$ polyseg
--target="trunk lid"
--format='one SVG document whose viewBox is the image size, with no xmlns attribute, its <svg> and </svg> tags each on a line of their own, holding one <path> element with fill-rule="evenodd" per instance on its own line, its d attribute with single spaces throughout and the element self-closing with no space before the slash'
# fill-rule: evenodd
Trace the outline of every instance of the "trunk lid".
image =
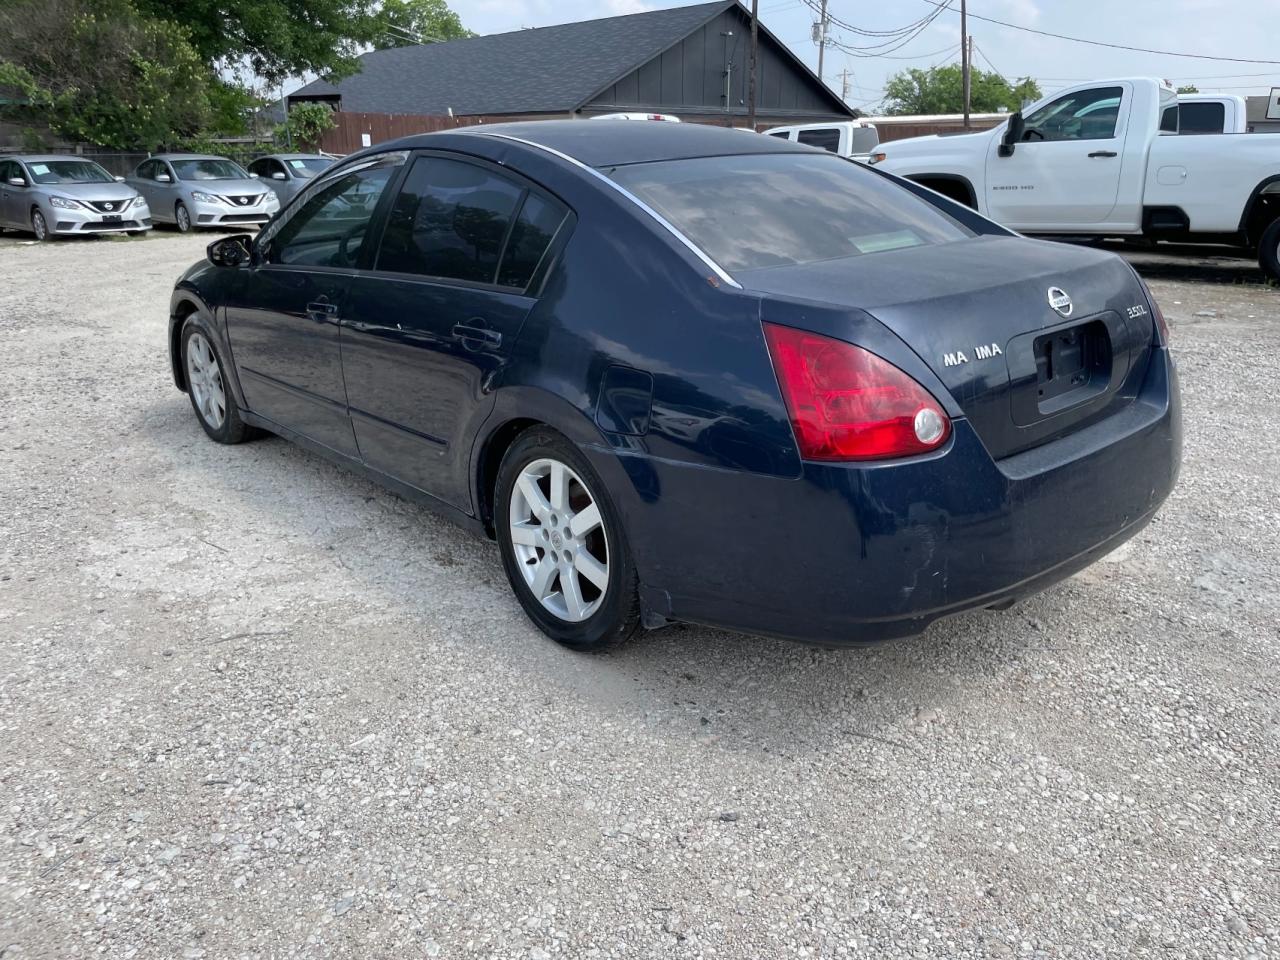
<svg viewBox="0 0 1280 960">
<path fill-rule="evenodd" d="M 1144 292 L 1131 269 L 1118 256 L 1091 249 L 1016 237 L 986 236 L 958 242 L 888 251 L 859 257 L 744 272 L 734 276 L 747 289 L 764 295 L 763 317 L 797 326 L 793 312 L 769 301 L 807 301 L 864 311 L 897 335 L 941 381 L 996 460 L 1060 437 L 1118 411 L 1133 399 L 1145 373 L 1154 328 Z M 854 324 L 843 331 L 819 320 L 813 331 L 855 341 Z M 829 312 L 813 311 L 815 320 Z"/>
</svg>

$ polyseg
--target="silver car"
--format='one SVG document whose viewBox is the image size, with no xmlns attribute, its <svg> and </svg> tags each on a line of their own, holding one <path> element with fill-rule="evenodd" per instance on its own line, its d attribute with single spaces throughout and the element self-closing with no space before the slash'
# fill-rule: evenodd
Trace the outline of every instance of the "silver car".
<svg viewBox="0 0 1280 960">
<path fill-rule="evenodd" d="M 256 159 L 248 165 L 248 169 L 274 190 L 283 205 L 291 199 L 317 175 L 329 167 L 335 161 L 322 155 L 300 154 L 275 154 Z"/>
<path fill-rule="evenodd" d="M 149 202 L 155 221 L 174 224 L 181 233 L 196 227 L 263 225 L 280 209 L 280 201 L 271 189 L 230 159 L 213 156 L 189 154 L 165 154 L 155 156 L 141 163 L 127 180 L 128 184 L 138 190 Z"/>
<path fill-rule="evenodd" d="M 0 157 L 0 226 L 32 231 L 40 242 L 60 236 L 125 232 L 136 234 L 152 229 L 152 216 L 145 199 L 135 190 L 94 162 L 68 155 Z"/>
</svg>

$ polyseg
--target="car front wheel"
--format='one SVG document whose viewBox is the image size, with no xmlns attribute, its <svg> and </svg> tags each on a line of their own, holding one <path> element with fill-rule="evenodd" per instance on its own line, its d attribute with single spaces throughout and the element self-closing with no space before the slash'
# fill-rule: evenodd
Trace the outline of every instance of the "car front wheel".
<svg viewBox="0 0 1280 960">
<path fill-rule="evenodd" d="M 183 332 L 183 361 L 188 392 L 192 406 L 203 429 L 209 437 L 219 443 L 232 444 L 241 442 L 250 436 L 249 428 L 242 420 L 234 396 L 228 388 L 223 372 L 224 368 L 211 339 L 189 320 Z"/>
<path fill-rule="evenodd" d="M 580 451 L 562 435 L 539 426 L 521 435 L 506 453 L 499 469 L 494 521 L 506 573 L 525 612 L 543 632 L 566 647 L 580 651 L 596 651 L 625 640 L 636 632 L 640 621 L 636 574 L 622 522 L 602 483 Z"/>
<path fill-rule="evenodd" d="M 32 210 L 31 219 L 31 223 L 33 232 L 37 240 L 43 242 L 50 240 L 52 235 L 48 227 L 47 222 L 42 212 L 37 208 Z"/>
<path fill-rule="evenodd" d="M 192 227 L 189 211 L 182 201 L 178 201 L 175 207 L 175 224 L 179 233 L 186 233 L 190 231 Z"/>
</svg>

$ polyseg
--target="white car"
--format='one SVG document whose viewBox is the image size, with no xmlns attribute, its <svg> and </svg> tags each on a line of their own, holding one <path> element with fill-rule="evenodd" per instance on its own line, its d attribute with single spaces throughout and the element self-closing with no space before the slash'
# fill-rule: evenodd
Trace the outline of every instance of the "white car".
<svg viewBox="0 0 1280 960">
<path fill-rule="evenodd" d="M 866 163 L 879 143 L 878 130 L 872 123 L 860 120 L 782 126 L 765 131 L 766 135 L 821 148 L 841 156 Z"/>
<path fill-rule="evenodd" d="M 666 114 L 635 112 L 619 112 L 594 116 L 588 119 L 597 120 L 636 120 L 670 122 L 681 122 L 678 117 Z"/>
<path fill-rule="evenodd" d="M 932 188 L 1013 229 L 1034 234 L 1105 237 L 1126 237 L 1225 244 L 1256 252 L 1263 271 L 1280 280 L 1280 137 L 1231 133 L 1178 136 L 1180 101 L 1172 86 L 1146 77 L 1081 83 L 1042 99 L 994 129 L 966 134 L 898 140 L 878 147 L 871 158 L 877 168 Z"/>
</svg>

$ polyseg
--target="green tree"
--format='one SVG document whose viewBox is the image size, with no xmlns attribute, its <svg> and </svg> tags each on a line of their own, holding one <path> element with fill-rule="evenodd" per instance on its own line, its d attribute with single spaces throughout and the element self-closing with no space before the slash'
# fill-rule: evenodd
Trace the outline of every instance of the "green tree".
<svg viewBox="0 0 1280 960">
<path fill-rule="evenodd" d="M 277 139 L 282 140 L 296 149 L 305 149 L 318 150 L 323 134 L 337 125 L 331 108 L 321 103 L 300 103 L 289 109 L 286 121 L 276 129 Z"/>
<path fill-rule="evenodd" d="M 923 70 L 916 68 L 901 71 L 890 78 L 885 87 L 884 113 L 890 115 L 941 114 L 961 113 L 963 109 L 963 79 L 961 67 L 955 64 Z M 1014 86 L 998 74 L 973 69 L 971 76 L 971 111 L 976 112 L 995 112 L 1002 108 L 1011 111 L 1020 109 L 1024 102 L 1040 98 L 1041 92 L 1034 80 L 1025 77 Z"/>
<path fill-rule="evenodd" d="M 466 38 L 476 35 L 463 26 L 459 16 L 450 8 L 445 0 L 383 0 L 380 15 L 383 32 L 373 40 L 374 46 L 379 49 L 410 45 L 421 42 L 435 42 Z"/>
<path fill-rule="evenodd" d="M 1175 89 L 1178 94 L 1195 94 L 1200 92 L 1196 86 L 1192 84 L 1185 85 L 1179 86 Z"/>
<path fill-rule="evenodd" d="M 199 133 L 211 124 L 210 75 L 179 25 L 144 17 L 126 0 L 14 0 L 0 9 L 0 84 L 20 90 L 29 103 L 6 106 L 5 113 L 21 122 L 46 123 L 54 133 L 71 141 L 87 141 L 118 149 L 149 148 Z"/>
</svg>

